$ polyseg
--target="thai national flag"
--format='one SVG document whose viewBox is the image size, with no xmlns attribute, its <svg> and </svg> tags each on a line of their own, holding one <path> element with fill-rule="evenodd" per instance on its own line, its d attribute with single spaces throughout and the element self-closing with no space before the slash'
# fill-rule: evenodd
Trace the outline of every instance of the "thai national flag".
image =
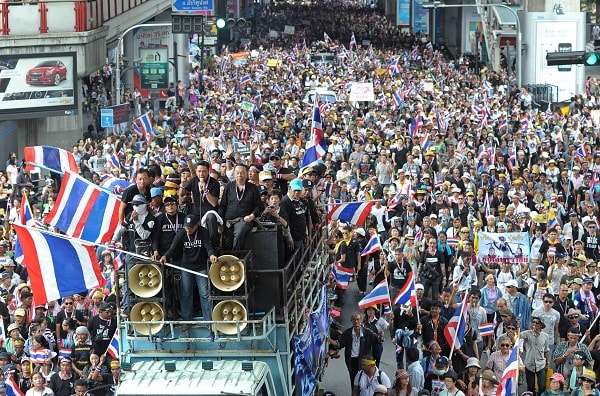
<svg viewBox="0 0 600 396">
<path fill-rule="evenodd" d="M 302 159 L 301 169 L 315 165 L 324 157 L 327 151 L 324 135 L 320 110 L 319 108 L 320 102 L 318 93 L 317 95 L 316 93 L 314 101 L 312 123 L 310 140 L 306 143 L 305 153 Z"/>
<path fill-rule="evenodd" d="M 492 323 L 486 323 L 478 325 L 479 333 L 481 337 L 490 336 L 494 334 L 494 324 Z"/>
<path fill-rule="evenodd" d="M 587 149 L 585 144 L 581 144 L 573 153 L 573 155 L 574 157 L 585 158 L 590 155 L 590 153 Z"/>
<path fill-rule="evenodd" d="M 349 43 L 349 49 L 352 50 L 357 44 L 356 39 L 354 34 L 353 32 Z"/>
<path fill-rule="evenodd" d="M 381 250 L 382 247 L 379 238 L 377 234 L 373 236 L 365 247 L 361 252 L 361 256 L 366 256 Z"/>
<path fill-rule="evenodd" d="M 134 120 L 133 125 L 134 131 L 136 135 L 145 140 L 150 144 L 152 143 L 152 139 L 153 123 L 152 118 L 149 112 L 147 112 Z"/>
<path fill-rule="evenodd" d="M 394 305 L 403 305 L 408 304 L 411 306 L 417 306 L 416 296 L 416 292 L 414 278 L 414 272 L 410 271 L 405 283 L 403 287 L 399 290 L 398 294 L 394 297 L 393 302 Z"/>
<path fill-rule="evenodd" d="M 50 351 L 46 349 L 31 349 L 30 352 L 30 356 L 29 356 L 32 363 L 39 364 L 43 364 L 51 355 L 50 356 Z"/>
<path fill-rule="evenodd" d="M 458 307 L 455 312 L 453 317 L 449 321 L 447 325 L 444 329 L 444 335 L 449 345 L 453 345 L 453 342 L 456 348 L 460 348 L 464 340 L 465 329 L 466 327 L 467 307 L 468 309 L 467 301 L 467 297 L 468 293 L 466 293 L 462 303 Z M 454 343 L 454 338 L 457 340 Z"/>
<path fill-rule="evenodd" d="M 9 396 L 24 396 L 24 394 L 21 390 L 16 381 L 14 376 L 10 376 L 5 380 L 6 388 L 6 395 Z"/>
<path fill-rule="evenodd" d="M 120 350 L 119 329 L 117 328 L 115 332 L 107 349 L 106 353 L 108 354 L 115 359 L 119 359 Z"/>
<path fill-rule="evenodd" d="M 512 349 L 502 376 L 499 381 L 499 384 L 496 391 L 496 396 L 509 396 L 513 394 L 513 390 L 516 389 L 516 382 L 518 370 L 518 358 L 519 343 L 515 343 L 515 345 Z"/>
<path fill-rule="evenodd" d="M 372 208 L 376 201 L 370 201 L 368 202 L 354 202 L 342 203 L 334 206 L 327 215 L 328 220 L 336 219 L 356 225 L 364 223 Z"/>
<path fill-rule="evenodd" d="M 458 246 L 459 240 L 458 238 L 447 238 L 447 244 L 452 247 L 456 248 Z"/>
<path fill-rule="evenodd" d="M 110 175 L 101 175 L 100 178 L 100 187 L 102 187 L 114 194 L 120 196 L 127 187 L 131 186 L 131 183 L 129 181 Z"/>
<path fill-rule="evenodd" d="M 503 117 L 499 124 L 499 125 L 498 129 L 501 130 L 506 129 L 508 126 L 508 119 L 505 117 Z"/>
<path fill-rule="evenodd" d="M 33 216 L 33 213 L 27 197 L 27 194 L 23 193 L 21 205 L 20 210 L 20 223 L 29 227 L 37 227 L 36 222 Z M 23 260 L 23 253 L 22 248 L 20 242 L 16 237 L 15 246 L 14 258 L 17 263 L 22 264 Z M 16 296 L 20 295 L 17 292 Z"/>
<path fill-rule="evenodd" d="M 108 158 L 108 162 L 111 167 L 115 169 L 119 169 L 120 167 L 120 162 L 117 156 L 118 155 L 113 154 Z"/>
<path fill-rule="evenodd" d="M 397 92 L 393 92 L 392 95 L 392 97 L 397 108 L 399 108 L 402 106 L 403 102 L 402 98 L 400 96 Z"/>
<path fill-rule="evenodd" d="M 66 150 L 50 146 L 41 145 L 41 146 L 24 147 L 24 152 L 25 160 L 27 164 L 27 169 L 32 170 L 35 168 L 28 163 L 36 164 L 55 171 L 61 173 L 68 170 L 78 173 L 79 169 L 73 153 Z"/>
<path fill-rule="evenodd" d="M 335 277 L 336 281 L 336 285 L 338 288 L 346 290 L 348 288 L 351 277 L 354 275 L 354 271 L 352 269 L 346 268 L 342 266 L 336 261 L 332 267 L 332 271 Z"/>
<path fill-rule="evenodd" d="M 221 73 L 224 73 L 228 60 L 228 58 L 225 54 L 222 58 L 221 63 Z"/>
<path fill-rule="evenodd" d="M 115 196 L 74 173 L 66 170 L 59 194 L 52 209 L 45 219 L 47 223 L 56 227 L 69 236 L 97 243 L 109 241 L 118 226 L 118 214 L 121 201 Z"/>
<path fill-rule="evenodd" d="M 401 191 L 398 191 L 392 199 L 388 202 L 387 207 L 388 209 L 392 209 L 396 208 L 399 203 L 401 202 L 401 198 L 402 194 Z"/>
<path fill-rule="evenodd" d="M 105 282 L 96 258 L 95 250 L 92 244 L 84 244 L 50 233 L 25 228 L 17 224 L 12 224 L 21 242 L 33 294 L 34 292 L 36 304 L 44 304 L 49 301 L 54 300 L 98 287 L 102 287 Z"/>
<path fill-rule="evenodd" d="M 420 144 L 422 151 L 424 151 L 428 149 L 430 144 L 429 137 L 427 133 L 425 134 L 424 134 L 420 142 Z"/>
<path fill-rule="evenodd" d="M 398 57 L 393 60 L 390 63 L 388 67 L 388 72 L 390 76 L 393 76 L 400 73 L 399 62 L 399 57 Z"/>
<path fill-rule="evenodd" d="M 390 303 L 390 299 L 388 285 L 386 279 L 383 279 L 378 285 L 373 288 L 373 290 L 359 301 L 358 305 L 360 309 L 365 309 L 373 305 L 386 303 Z"/>
<path fill-rule="evenodd" d="M 248 75 L 244 75 L 240 80 L 240 84 L 242 84 L 242 85 L 250 82 L 251 81 L 251 77 Z"/>
<path fill-rule="evenodd" d="M 482 88 L 488 91 L 493 89 L 493 88 L 489 82 L 485 78 L 483 81 Z"/>
<path fill-rule="evenodd" d="M 275 92 L 279 95 L 283 95 L 283 91 L 281 89 L 277 83 L 273 88 Z"/>
</svg>

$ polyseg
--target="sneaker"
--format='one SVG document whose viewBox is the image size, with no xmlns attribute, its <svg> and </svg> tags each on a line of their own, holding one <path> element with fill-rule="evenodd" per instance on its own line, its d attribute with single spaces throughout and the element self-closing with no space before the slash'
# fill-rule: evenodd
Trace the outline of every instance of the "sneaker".
<svg viewBox="0 0 600 396">
<path fill-rule="evenodd" d="M 348 281 L 350 282 L 354 282 L 355 280 L 354 276 L 351 276 L 350 280 Z"/>
<path fill-rule="evenodd" d="M 187 331 L 193 326 L 190 324 L 184 324 L 183 326 L 182 324 L 181 331 L 183 332 Z"/>
</svg>

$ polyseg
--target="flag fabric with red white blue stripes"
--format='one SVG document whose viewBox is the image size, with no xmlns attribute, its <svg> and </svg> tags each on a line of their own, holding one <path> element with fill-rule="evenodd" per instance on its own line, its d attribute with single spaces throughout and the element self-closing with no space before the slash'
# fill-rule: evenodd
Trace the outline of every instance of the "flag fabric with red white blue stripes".
<svg viewBox="0 0 600 396">
<path fill-rule="evenodd" d="M 349 43 L 349 49 L 352 50 L 357 44 L 356 39 L 354 34 L 353 32 Z"/>
<path fill-rule="evenodd" d="M 518 358 L 519 343 L 516 343 L 512 349 L 502 376 L 499 380 L 499 384 L 496 391 L 496 396 L 510 396 L 513 394 L 513 390 L 516 389 L 518 370 Z"/>
<path fill-rule="evenodd" d="M 416 291 L 414 279 L 414 272 L 410 271 L 405 283 L 403 287 L 399 290 L 398 294 L 394 297 L 393 302 L 394 305 L 403 305 L 408 304 L 411 306 L 417 306 L 416 295 Z"/>
<path fill-rule="evenodd" d="M 319 108 L 320 102 L 318 93 L 317 95 L 316 93 L 314 101 L 310 140 L 307 143 L 305 149 L 305 153 L 302 159 L 301 169 L 303 169 L 318 164 L 322 157 L 324 157 L 327 151 L 327 147 L 325 141 L 320 110 Z"/>
<path fill-rule="evenodd" d="M 36 222 L 33 216 L 33 213 L 28 200 L 27 194 L 23 193 L 21 205 L 20 210 L 20 223 L 29 227 L 37 227 Z M 17 263 L 22 264 L 23 260 L 23 253 L 21 245 L 18 238 L 16 238 L 15 245 L 14 259 Z M 17 292 L 16 296 L 20 295 Z"/>
<path fill-rule="evenodd" d="M 245 84 L 250 82 L 251 81 L 251 77 L 248 75 L 244 75 L 240 80 L 240 84 Z"/>
<path fill-rule="evenodd" d="M 336 261 L 332 268 L 333 275 L 335 276 L 336 282 L 336 286 L 341 289 L 345 290 L 348 288 L 351 277 L 354 275 L 354 271 L 352 269 L 343 267 Z"/>
<path fill-rule="evenodd" d="M 50 146 L 41 145 L 43 146 L 33 146 L 24 148 L 24 154 L 27 165 L 27 169 L 32 170 L 35 168 L 28 163 L 36 164 L 55 171 L 61 173 L 67 170 L 79 173 L 79 168 L 73 154 L 66 150 Z"/>
<path fill-rule="evenodd" d="M 480 337 L 491 336 L 494 334 L 494 324 L 492 323 L 483 323 L 485 324 L 481 324 L 478 326 L 479 332 Z"/>
<path fill-rule="evenodd" d="M 401 202 L 401 198 L 402 194 L 401 191 L 398 191 L 390 201 L 388 202 L 387 207 L 388 209 L 392 209 L 396 208 L 399 203 Z"/>
<path fill-rule="evenodd" d="M 35 296 L 36 304 L 44 304 L 49 301 L 54 300 L 98 287 L 102 287 L 105 282 L 96 258 L 95 249 L 92 244 L 84 244 L 45 232 L 29 229 L 17 224 L 12 224 L 20 240 L 31 284 L 32 292 Z"/>
<path fill-rule="evenodd" d="M 108 354 L 115 359 L 119 360 L 120 346 L 119 333 L 119 329 L 117 328 L 115 332 L 107 349 L 106 353 Z"/>
<path fill-rule="evenodd" d="M 132 185 L 132 183 L 126 180 L 110 175 L 102 175 L 101 178 L 100 186 L 104 188 L 108 191 L 119 196 L 121 196 L 124 190 L 128 187 Z"/>
<path fill-rule="evenodd" d="M 444 329 L 444 335 L 449 345 L 455 345 L 455 347 L 460 348 L 463 344 L 466 326 L 467 309 L 468 307 L 466 299 L 467 299 L 467 294 L 466 292 L 462 303 L 459 305 L 454 314 Z"/>
<path fill-rule="evenodd" d="M 374 289 L 359 301 L 358 305 L 360 309 L 365 309 L 373 305 L 388 303 L 390 302 L 389 290 L 388 287 L 387 280 L 383 279 L 378 285 L 373 288 Z"/>
<path fill-rule="evenodd" d="M 91 183 L 85 179 L 74 173 L 66 170 L 59 194 L 52 209 L 46 218 L 47 223 L 56 227 L 69 236 L 97 243 L 109 241 L 119 224 L 118 214 L 121 201 L 114 195 L 110 194 L 98 186 Z"/>
<path fill-rule="evenodd" d="M 382 247 L 379 238 L 380 237 L 376 234 L 370 239 L 368 243 L 365 247 L 361 252 L 361 256 L 366 256 L 381 250 Z"/>
<path fill-rule="evenodd" d="M 333 206 L 327 215 L 327 220 L 340 220 L 354 225 L 363 224 L 370 212 L 372 207 L 375 203 L 375 201 L 368 201 L 366 202 L 353 202 L 343 203 Z"/>
<path fill-rule="evenodd" d="M 581 158 L 585 158 L 590 155 L 590 153 L 587 149 L 585 145 L 586 144 L 582 144 L 573 152 L 573 156 L 576 157 Z"/>
<path fill-rule="evenodd" d="M 134 131 L 137 135 L 145 140 L 150 144 L 152 143 L 152 138 L 153 122 L 151 116 L 149 112 L 147 112 L 134 120 L 133 125 Z"/>
<path fill-rule="evenodd" d="M 452 247 L 456 248 L 457 247 L 459 243 L 459 239 L 457 238 L 447 238 L 447 244 Z"/>
<path fill-rule="evenodd" d="M 9 396 L 23 396 L 25 395 L 21 390 L 16 381 L 14 376 L 10 376 L 5 380 L 6 388 L 6 395 Z"/>
</svg>

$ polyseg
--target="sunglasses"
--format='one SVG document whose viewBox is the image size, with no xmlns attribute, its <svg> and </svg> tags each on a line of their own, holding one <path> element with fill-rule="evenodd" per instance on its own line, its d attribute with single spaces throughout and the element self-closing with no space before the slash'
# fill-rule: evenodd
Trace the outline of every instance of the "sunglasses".
<svg viewBox="0 0 600 396">
<path fill-rule="evenodd" d="M 502 344 L 499 346 L 504 347 L 510 347 L 510 344 Z"/>
<path fill-rule="evenodd" d="M 577 314 L 572 314 L 574 315 L 568 315 L 568 318 L 571 319 L 579 318 L 581 316 Z"/>
<path fill-rule="evenodd" d="M 516 331 L 516 328 L 514 327 L 507 327 L 507 330 L 514 331 Z"/>
<path fill-rule="evenodd" d="M 73 302 L 65 302 L 64 305 L 73 305 Z"/>
</svg>

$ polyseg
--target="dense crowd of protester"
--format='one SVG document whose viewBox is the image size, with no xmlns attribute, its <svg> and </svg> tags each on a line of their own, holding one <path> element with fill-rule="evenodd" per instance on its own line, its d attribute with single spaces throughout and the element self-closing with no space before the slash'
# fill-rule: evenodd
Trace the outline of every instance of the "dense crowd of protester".
<svg viewBox="0 0 600 396">
<path fill-rule="evenodd" d="M 417 35 L 404 34 L 377 11 L 335 2 L 299 6 L 286 3 L 265 7 L 254 22 L 249 40 L 224 49 L 201 66 L 196 59 L 190 68 L 190 86 L 173 82 L 165 108 L 155 113 L 137 100 L 131 104 L 136 118 L 148 111 L 153 121 L 152 130 L 143 132 L 133 126 L 117 134 L 99 138 L 93 126 L 72 148 L 83 176 L 98 184 L 107 174 L 133 182 L 121 192 L 120 226 L 112 241 L 127 250 L 203 274 L 221 251 L 244 249 L 246 235 L 258 221 L 277 224 L 283 228 L 285 259 L 299 258 L 319 228 L 328 231 L 331 259 L 355 274 L 348 290 L 338 290 L 333 303 L 337 310 L 356 310 L 345 304 L 348 292 L 364 295 L 386 278 L 392 299 L 414 277 L 418 306 L 373 307 L 351 316 L 353 327 L 332 336 L 330 357 L 344 355 L 354 395 L 416 395 L 424 390 L 434 395 L 494 396 L 514 345 L 521 344 L 520 377 L 533 395 L 593 394 L 600 363 L 597 299 L 600 293 L 598 223 L 600 155 L 594 79 L 587 81 L 588 93 L 576 96 L 565 112 L 553 105 L 539 109 L 527 89 L 515 86 L 505 70 L 473 72 L 465 55 L 449 59 L 446 52 Z M 120 367 L 105 354 L 114 330 L 117 299 L 109 290 L 97 290 L 36 307 L 25 268 L 14 260 L 10 222 L 18 221 L 22 194 L 28 192 L 36 219 L 42 222 L 56 200 L 61 178 L 54 176 L 41 186 L 39 174 L 28 171 L 12 152 L 0 177 L 0 204 L 7 207 L 0 256 L 4 256 L 0 309 L 6 334 L 0 365 L 5 376 L 13 375 L 22 391 L 51 389 L 56 395 L 71 395 L 77 387 L 117 383 Z M 479 233 L 523 232 L 529 234 L 529 261 L 478 260 Z M 301 167 L 311 136 L 314 103 L 305 100 L 306 91 L 320 88 L 336 93 L 337 103 L 320 103 L 326 153 L 318 165 Z M 193 319 L 192 289 L 197 284 L 204 320 L 211 320 L 206 278 L 184 271 L 169 318 Z M 324 216 L 335 203 L 376 200 L 366 224 L 324 223 Z M 454 350 L 442 332 L 463 300 L 468 301 L 464 342 Z M 351 102 L 352 83 L 372 82 L 374 102 Z M 396 348 L 397 371 L 389 376 L 378 368 L 384 348 Z M 98 251 L 99 261 L 109 280 L 115 265 L 111 251 Z M 97 79 L 92 106 L 110 101 L 111 95 Z M 381 240 L 381 250 L 361 257 L 361 252 L 374 236 Z M 314 53 L 335 53 L 332 62 L 310 62 Z M 480 325 L 493 324 L 493 335 L 480 335 Z M 297 27 L 294 35 L 281 34 L 287 24 Z"/>
</svg>

